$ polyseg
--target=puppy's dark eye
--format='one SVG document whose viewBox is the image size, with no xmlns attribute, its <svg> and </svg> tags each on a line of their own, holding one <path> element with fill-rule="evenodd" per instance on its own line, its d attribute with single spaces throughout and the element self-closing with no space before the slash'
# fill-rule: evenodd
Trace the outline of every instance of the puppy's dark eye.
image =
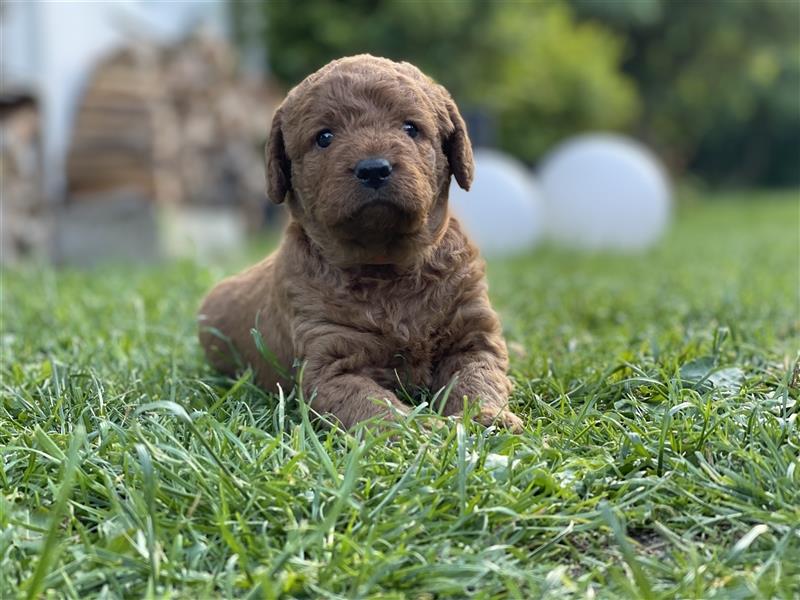
<svg viewBox="0 0 800 600">
<path fill-rule="evenodd" d="M 419 130 L 415 124 L 411 122 L 405 122 L 403 125 L 403 129 L 408 136 L 412 138 L 416 138 L 419 134 Z"/>
<path fill-rule="evenodd" d="M 321 131 L 317 134 L 316 141 L 317 145 L 321 148 L 325 148 L 329 146 L 333 141 L 334 135 L 330 130 L 326 129 Z"/>
</svg>

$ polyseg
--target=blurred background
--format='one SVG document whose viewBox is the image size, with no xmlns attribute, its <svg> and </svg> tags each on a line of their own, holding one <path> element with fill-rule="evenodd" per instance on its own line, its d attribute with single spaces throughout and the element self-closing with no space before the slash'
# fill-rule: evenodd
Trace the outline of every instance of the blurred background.
<svg viewBox="0 0 800 600">
<path fill-rule="evenodd" d="M 189 254 L 203 258 L 235 247 L 249 236 L 281 222 L 283 214 L 268 205 L 264 191 L 263 147 L 272 113 L 288 88 L 333 58 L 363 52 L 412 62 L 448 88 L 462 109 L 478 152 L 478 180 L 471 200 L 456 197 L 453 202 L 486 250 L 518 250 L 547 237 L 576 245 L 642 248 L 656 241 L 668 224 L 675 189 L 796 188 L 800 182 L 800 3 L 786 0 L 715 1 L 702 3 L 661 0 L 494 2 L 482 0 L 399 2 L 375 0 L 282 2 L 4 2 L 0 8 L 0 174 L 2 178 L 2 263 L 33 259 L 85 265 L 108 259 L 152 260 Z M 488 222 L 479 196 L 496 194 L 503 189 L 505 221 Z"/>
</svg>

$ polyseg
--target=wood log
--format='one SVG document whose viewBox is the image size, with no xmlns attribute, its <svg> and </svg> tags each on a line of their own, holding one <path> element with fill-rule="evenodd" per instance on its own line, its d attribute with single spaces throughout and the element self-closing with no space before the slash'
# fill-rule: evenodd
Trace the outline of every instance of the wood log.
<svg viewBox="0 0 800 600">
<path fill-rule="evenodd" d="M 22 92 L 4 92 L 0 96 L 0 180 L 2 184 L 2 199 L 0 209 L 0 262 L 10 264 L 30 256 L 42 256 L 48 252 L 49 223 L 45 208 L 43 191 L 41 187 L 42 175 L 42 156 L 39 129 L 40 118 L 38 106 L 34 95 Z"/>
<path fill-rule="evenodd" d="M 110 190 L 109 185 L 147 192 L 155 202 L 213 206 L 238 206 L 254 215 L 262 215 L 264 202 L 263 147 L 273 111 L 281 97 L 280 91 L 258 78 L 243 78 L 236 73 L 236 51 L 227 43 L 199 33 L 169 48 L 133 48 L 122 51 L 100 65 L 88 85 L 76 119 L 67 166 L 68 189 L 76 199 L 89 191 Z"/>
</svg>

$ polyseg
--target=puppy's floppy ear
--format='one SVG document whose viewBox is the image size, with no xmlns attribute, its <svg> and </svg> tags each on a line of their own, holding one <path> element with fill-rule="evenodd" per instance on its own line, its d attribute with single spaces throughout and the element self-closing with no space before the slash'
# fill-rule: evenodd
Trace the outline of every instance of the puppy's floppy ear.
<svg viewBox="0 0 800 600">
<path fill-rule="evenodd" d="M 449 123 L 443 134 L 443 150 L 449 161 L 450 170 L 460 187 L 466 190 L 470 189 L 474 173 L 474 163 L 472 149 L 465 123 L 454 101 L 445 88 L 439 86 L 444 98 Z"/>
<path fill-rule="evenodd" d="M 287 193 L 291 188 L 291 163 L 286 153 L 282 128 L 282 120 L 283 114 L 282 107 L 279 107 L 274 114 L 265 152 L 266 156 L 267 195 L 273 203 L 278 204 L 283 202 Z"/>
</svg>

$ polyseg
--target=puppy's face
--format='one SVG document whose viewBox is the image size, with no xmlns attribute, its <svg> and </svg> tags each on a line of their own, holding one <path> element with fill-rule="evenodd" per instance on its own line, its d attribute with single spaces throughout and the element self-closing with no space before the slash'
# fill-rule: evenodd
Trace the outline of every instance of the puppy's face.
<svg viewBox="0 0 800 600">
<path fill-rule="evenodd" d="M 364 55 L 332 62 L 293 89 L 276 113 L 267 149 L 269 195 L 274 202 L 288 201 L 291 212 L 330 261 L 342 266 L 365 264 L 410 264 L 437 240 L 446 226 L 448 181 L 453 174 L 462 187 L 468 188 L 473 173 L 472 155 L 464 123 L 448 93 L 410 65 Z"/>
</svg>

